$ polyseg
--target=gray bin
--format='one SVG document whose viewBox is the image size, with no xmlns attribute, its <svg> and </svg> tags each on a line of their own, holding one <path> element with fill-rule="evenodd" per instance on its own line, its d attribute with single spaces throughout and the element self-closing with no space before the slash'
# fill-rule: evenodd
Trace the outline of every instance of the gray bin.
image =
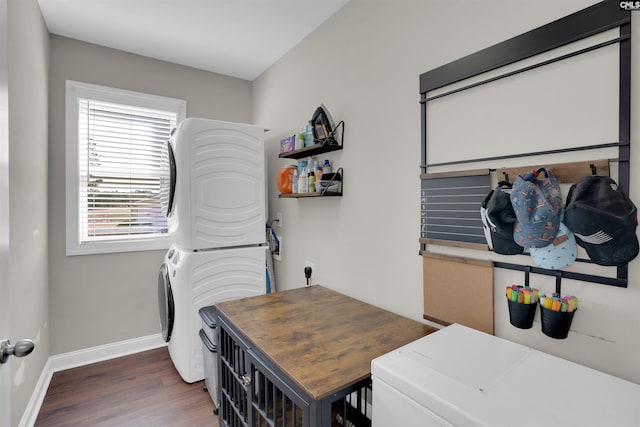
<svg viewBox="0 0 640 427">
<path fill-rule="evenodd" d="M 200 329 L 199 334 L 202 341 L 203 347 L 204 366 L 206 387 L 217 410 L 220 403 L 218 393 L 218 367 L 217 342 L 218 344 L 216 325 L 216 312 L 213 306 L 200 308 L 199 313 L 203 323 L 202 329 Z"/>
</svg>

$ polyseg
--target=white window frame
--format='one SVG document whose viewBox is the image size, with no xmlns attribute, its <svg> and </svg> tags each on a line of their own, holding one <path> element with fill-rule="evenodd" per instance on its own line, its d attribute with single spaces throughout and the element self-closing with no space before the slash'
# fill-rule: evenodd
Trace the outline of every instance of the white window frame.
<svg viewBox="0 0 640 427">
<path fill-rule="evenodd" d="M 177 115 L 177 124 L 186 117 L 186 101 L 177 99 L 67 80 L 66 85 L 66 104 L 65 108 L 66 144 L 66 256 L 124 252 L 167 249 L 171 241 L 169 236 L 146 236 L 125 240 L 121 239 L 81 242 L 79 224 L 80 198 L 79 145 L 79 99 L 89 99 L 167 111 L 174 111 Z"/>
</svg>

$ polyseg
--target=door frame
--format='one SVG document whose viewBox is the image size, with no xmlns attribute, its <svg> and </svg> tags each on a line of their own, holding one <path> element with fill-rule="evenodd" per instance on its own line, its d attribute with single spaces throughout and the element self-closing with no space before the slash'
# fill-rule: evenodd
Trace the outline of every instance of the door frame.
<svg viewBox="0 0 640 427">
<path fill-rule="evenodd" d="M 7 22 L 7 0 L 0 0 L 0 111 L 0 340 L 9 339 L 10 332 L 9 321 L 9 256 L 9 123 L 8 116 L 9 112 L 8 101 L 8 70 L 7 49 L 8 39 Z M 0 425 L 10 425 L 11 419 L 10 408 L 11 393 L 10 370 L 10 363 L 0 365 Z"/>
</svg>

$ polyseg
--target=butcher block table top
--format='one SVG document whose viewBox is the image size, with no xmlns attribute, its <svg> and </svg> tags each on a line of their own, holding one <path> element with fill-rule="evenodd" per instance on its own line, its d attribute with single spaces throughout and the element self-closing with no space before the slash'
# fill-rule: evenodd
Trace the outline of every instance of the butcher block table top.
<svg viewBox="0 0 640 427">
<path fill-rule="evenodd" d="M 253 347 L 261 353 L 311 397 L 318 400 L 369 377 L 372 359 L 384 354 L 435 331 L 436 329 L 357 300 L 319 285 L 217 303 L 218 314 L 228 322 L 251 343 Z"/>
</svg>

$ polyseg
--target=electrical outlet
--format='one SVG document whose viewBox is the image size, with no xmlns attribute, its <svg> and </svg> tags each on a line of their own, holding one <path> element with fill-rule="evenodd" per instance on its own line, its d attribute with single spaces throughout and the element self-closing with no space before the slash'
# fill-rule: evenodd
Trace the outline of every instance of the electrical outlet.
<svg viewBox="0 0 640 427">
<path fill-rule="evenodd" d="M 309 261 L 305 261 L 304 267 L 310 267 L 312 270 L 311 275 L 311 279 L 315 279 L 316 275 L 315 265 L 314 263 Z"/>
<path fill-rule="evenodd" d="M 276 213 L 276 217 L 275 219 L 277 220 L 276 225 L 276 227 L 280 228 L 283 227 L 283 214 L 282 212 L 278 212 Z"/>
</svg>

